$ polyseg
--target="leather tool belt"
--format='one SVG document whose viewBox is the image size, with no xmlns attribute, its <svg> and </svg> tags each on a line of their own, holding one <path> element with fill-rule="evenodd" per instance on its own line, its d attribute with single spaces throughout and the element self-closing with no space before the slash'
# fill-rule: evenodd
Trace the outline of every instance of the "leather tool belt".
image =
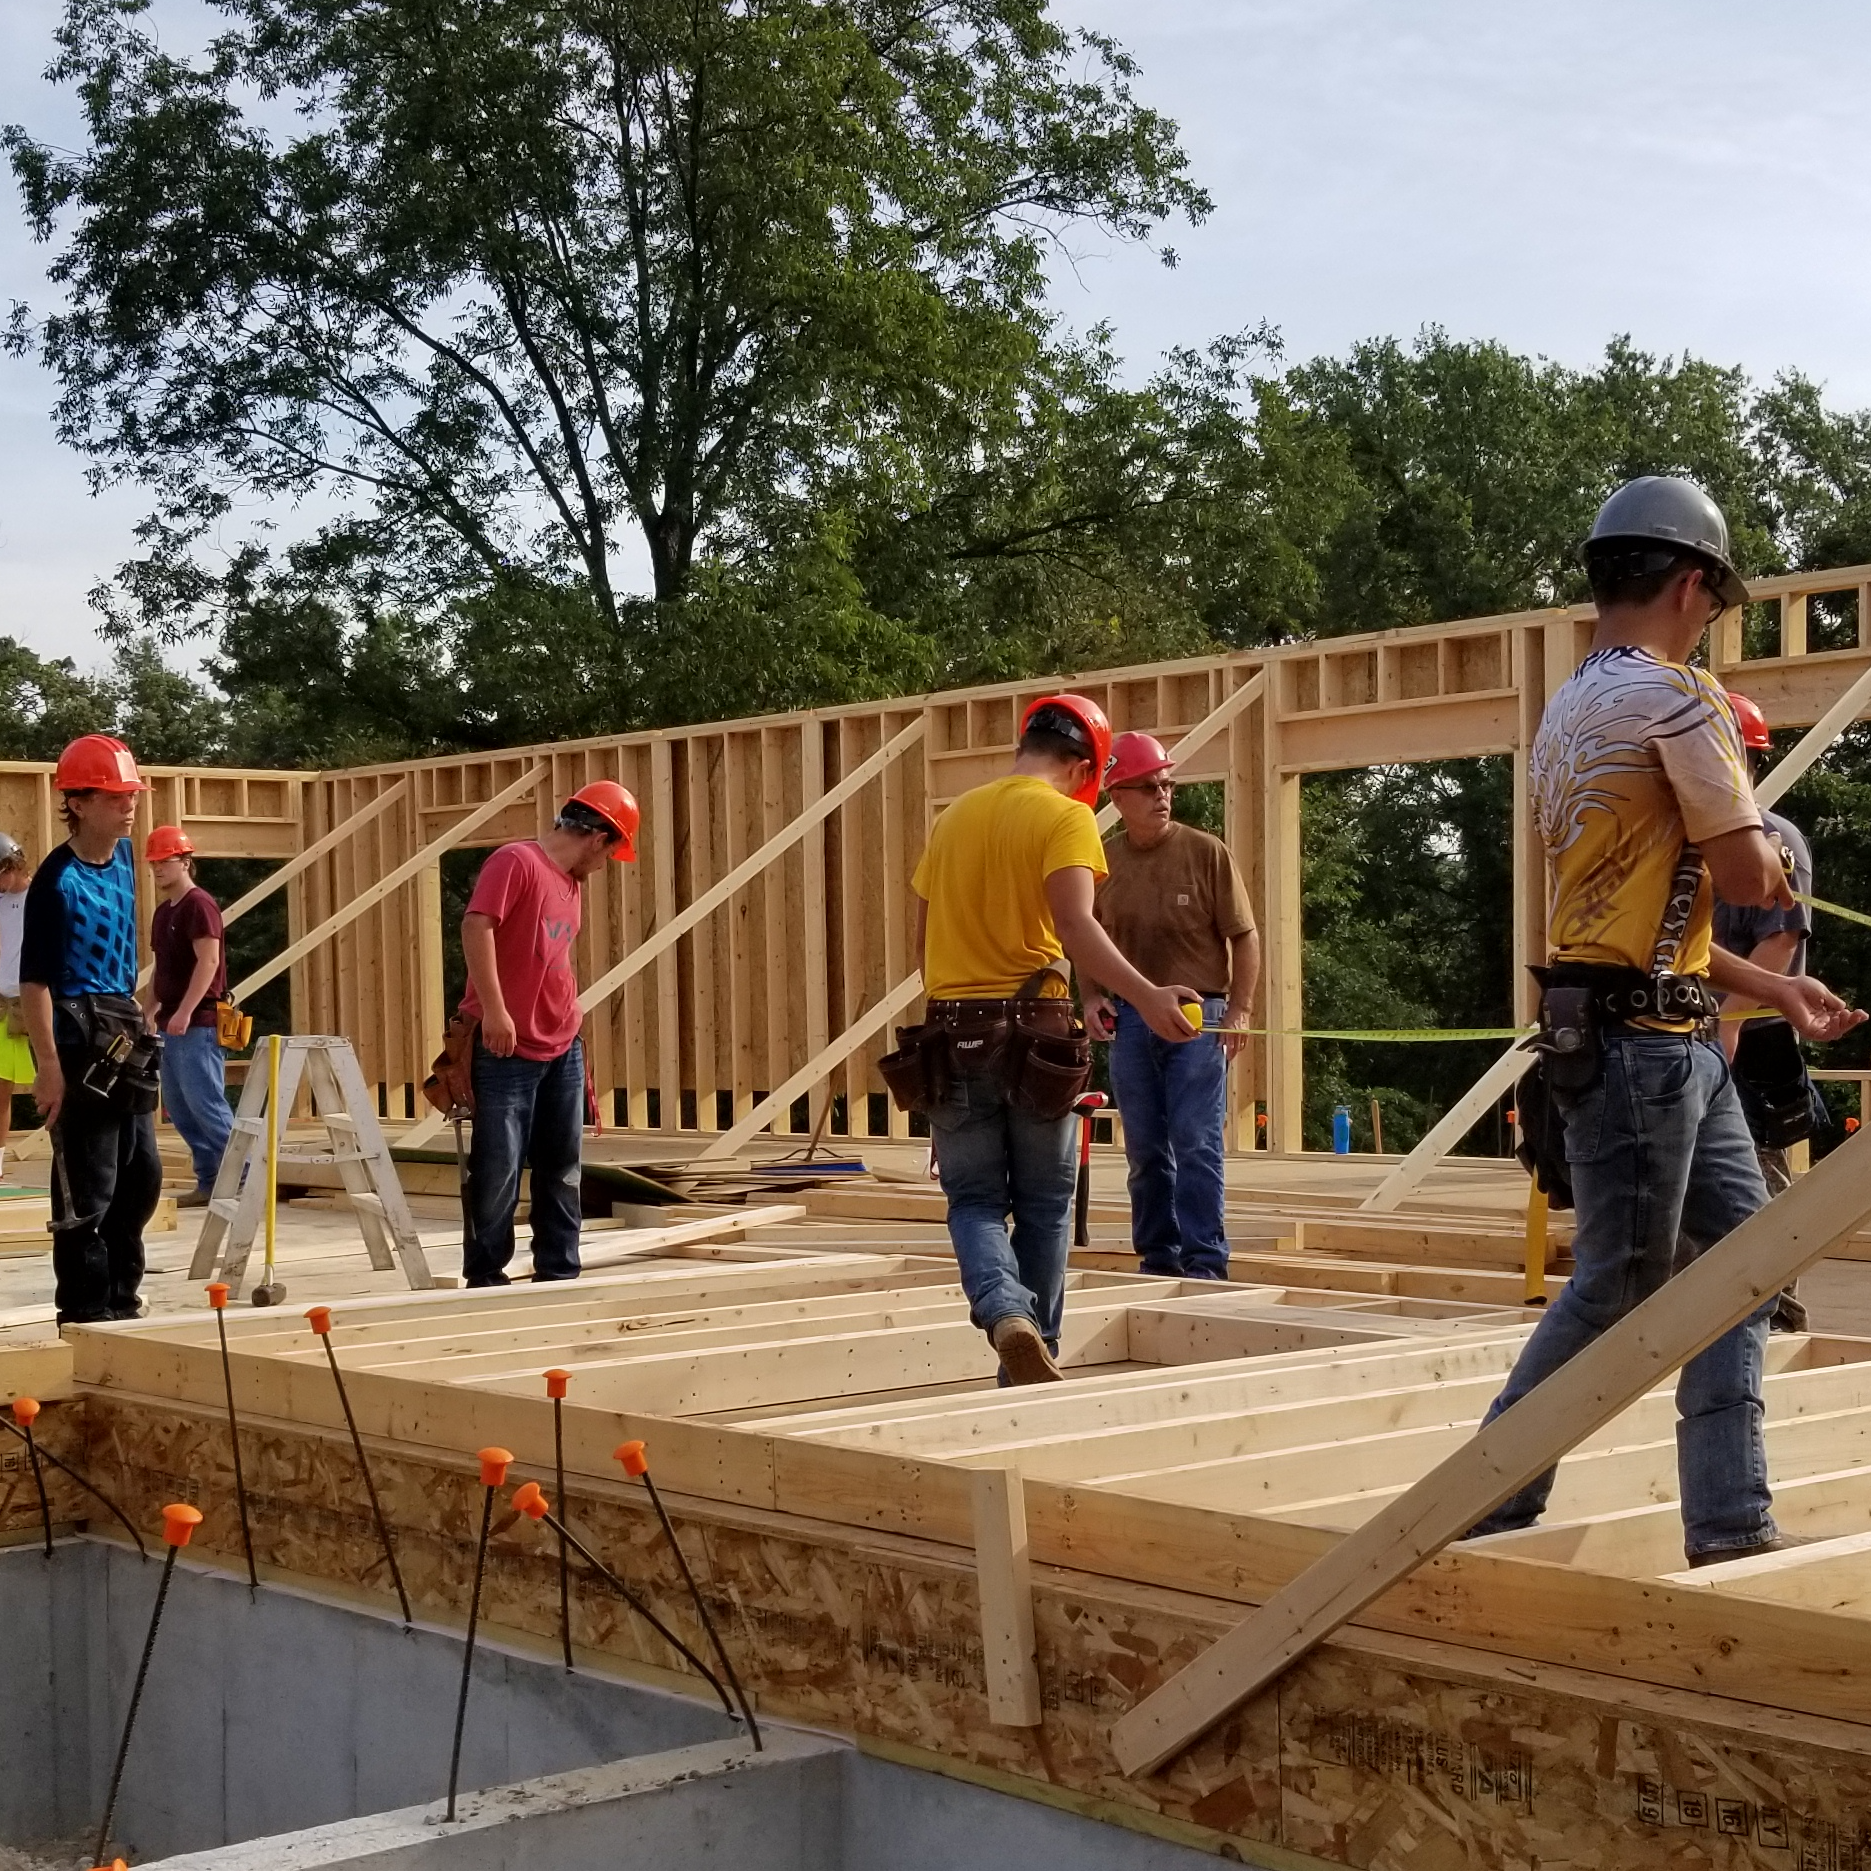
<svg viewBox="0 0 1871 1871">
<path fill-rule="evenodd" d="M 959 1078 L 991 1078 L 1012 1102 L 1046 1120 L 1064 1117 L 1091 1079 L 1091 1042 L 1071 1000 L 1039 997 L 1037 987 L 1054 971 L 1041 969 L 1015 997 L 980 1000 L 934 1000 L 927 1004 L 922 1025 L 897 1029 L 898 1049 L 879 1060 L 879 1070 L 899 1109 L 926 1114 L 947 1099 Z"/>
<path fill-rule="evenodd" d="M 56 998 L 55 1011 L 81 1036 L 79 1069 L 75 1075 L 79 1089 L 123 1115 L 138 1116 L 155 1112 L 160 1100 L 161 1038 L 148 1030 L 141 1007 L 130 996 L 98 994 Z"/>
<path fill-rule="evenodd" d="M 1704 977 L 1661 972 L 1650 976 L 1635 968 L 1567 963 L 1532 970 L 1542 987 L 1538 1032 L 1528 1043 L 1541 1059 L 1522 1079 L 1516 1099 L 1520 1140 L 1516 1153 L 1556 1209 L 1573 1207 L 1573 1194 L 1564 1145 L 1564 1122 L 1552 1094 L 1582 1095 L 1596 1083 L 1603 1066 L 1603 1041 L 1607 1034 L 1632 1031 L 1635 1019 L 1710 1022 L 1719 1006 Z"/>
</svg>

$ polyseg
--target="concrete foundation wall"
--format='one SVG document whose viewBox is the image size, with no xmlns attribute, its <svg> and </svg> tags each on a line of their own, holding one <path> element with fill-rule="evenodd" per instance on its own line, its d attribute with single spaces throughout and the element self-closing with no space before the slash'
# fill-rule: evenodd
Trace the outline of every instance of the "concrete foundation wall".
<svg viewBox="0 0 1871 1871">
<path fill-rule="evenodd" d="M 756 1864 L 764 1871 L 1053 1871 L 1176 1871 L 1214 1862 L 1208 1855 L 938 1775 L 866 1757 L 839 1740 L 765 1724 L 769 1751 L 753 1755 L 737 1725 L 702 1702 L 478 1645 L 463 1748 L 461 1826 L 439 1830 L 460 1667 L 460 1640 L 271 1585 L 253 1594 L 240 1582 L 182 1564 L 175 1573 L 119 1799 L 116 1847 L 138 1864 L 188 1855 L 191 1871 L 274 1871 L 354 1863 L 378 1871 L 608 1871 L 635 1863 L 670 1871 Z M 49 1564 L 35 1548 L 1 1552 L 0 1730 L 13 1738 L 8 1770 L 0 1776 L 0 1845 L 82 1837 L 97 1825 L 159 1578 L 159 1561 L 81 1539 L 62 1543 Z"/>
<path fill-rule="evenodd" d="M 462 1647 L 456 1635 L 400 1625 L 277 1587 L 260 1590 L 179 1564 L 174 1577 L 124 1778 L 116 1832 L 127 1857 L 141 1861 L 422 1803 L 445 1792 Z M 160 1563 L 93 1542 L 62 1542 L 50 1564 L 31 1548 L 0 1553 L 0 1604 L 33 1609 L 0 1651 L 0 1724 L 22 1742 L 32 1772 L 0 1775 L 0 1837 L 11 1843 L 80 1834 L 97 1824 L 158 1581 Z M 478 1644 L 462 1754 L 461 1786 L 488 1787 L 738 1733 L 721 1712 L 677 1695 L 587 1675 Z"/>
</svg>

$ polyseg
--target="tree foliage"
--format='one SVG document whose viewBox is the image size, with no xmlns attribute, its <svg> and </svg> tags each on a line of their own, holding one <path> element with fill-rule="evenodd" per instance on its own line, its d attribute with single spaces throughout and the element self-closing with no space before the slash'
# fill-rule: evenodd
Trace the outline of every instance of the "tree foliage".
<svg viewBox="0 0 1871 1871">
<path fill-rule="evenodd" d="M 60 432 L 91 455 L 99 479 L 147 482 L 158 498 L 113 614 L 170 634 L 256 602 L 327 599 L 428 613 L 464 598 L 566 617 L 623 669 L 642 669 L 658 632 L 652 612 L 695 594 L 704 565 L 756 567 L 773 552 L 809 556 L 820 492 L 832 480 L 915 484 L 924 435 L 1002 419 L 1046 342 L 1043 249 L 1077 224 L 1139 238 L 1171 212 L 1205 213 L 1169 123 L 1130 97 L 1131 62 L 1107 39 L 1060 29 L 1036 0 L 210 0 L 225 27 L 196 57 L 165 51 L 143 22 L 148 0 L 70 0 L 52 76 L 78 89 L 91 147 L 66 157 L 14 127 L 6 141 L 37 234 L 69 233 L 51 271 L 65 305 L 41 325 L 18 315 L 12 339 L 60 374 Z M 215 566 L 203 553 L 256 497 L 277 510 L 335 508 L 281 550 L 257 526 Z M 652 605 L 631 600 L 619 576 L 634 543 L 649 567 Z"/>
</svg>

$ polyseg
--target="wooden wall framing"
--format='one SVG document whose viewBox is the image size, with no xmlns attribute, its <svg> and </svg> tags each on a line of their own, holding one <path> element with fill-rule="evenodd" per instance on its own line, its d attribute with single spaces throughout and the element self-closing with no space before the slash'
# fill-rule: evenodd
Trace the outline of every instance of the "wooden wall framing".
<svg viewBox="0 0 1871 1871">
<path fill-rule="evenodd" d="M 1073 688 L 1100 702 L 1118 729 L 1144 728 L 1173 743 L 1260 674 L 1263 692 L 1183 766 L 1184 777 L 1225 784 L 1227 836 L 1248 878 L 1266 943 L 1261 1013 L 1277 1038 L 1258 1040 L 1233 1080 L 1236 1144 L 1251 1147 L 1254 1104 L 1265 1106 L 1271 1149 L 1299 1149 L 1303 1095 L 1299 781 L 1308 772 L 1501 754 L 1515 761 L 1512 944 L 1517 965 L 1543 952 L 1545 883 L 1526 784 L 1526 752 L 1548 695 L 1575 667 L 1589 636 L 1590 610 L 1557 608 L 813 711 L 323 773 L 156 768 L 146 821 L 184 823 L 206 855 L 290 858 L 407 778 L 409 791 L 287 885 L 291 934 L 299 939 L 540 763 L 540 785 L 463 840 L 478 848 L 544 830 L 559 799 L 600 776 L 629 785 L 645 810 L 638 865 L 610 867 L 590 884 L 576 968 L 589 983 L 685 908 L 906 727 L 922 722 L 921 739 L 589 1016 L 587 1050 L 607 1123 L 666 1133 L 721 1132 L 847 1031 L 909 974 L 910 873 L 934 815 L 960 792 L 1006 768 L 1023 703 L 1048 689 Z M 291 968 L 294 1028 L 347 1034 L 390 1116 L 411 1115 L 444 1018 L 440 862 L 428 864 Z M 1811 725 L 1871 666 L 1871 565 L 1755 581 L 1754 630 L 1738 611 L 1719 621 L 1711 654 L 1716 675 L 1753 695 L 1775 727 Z M 904 1135 L 874 1068 L 888 1033 L 854 1046 L 798 1115 L 809 1126 L 828 1097 L 844 1101 L 834 1132 Z M 56 834 L 48 767 L 0 763 L 0 822 L 40 856 Z M 1830 614 L 1856 643 L 1815 651 L 1813 619 Z M 1531 1017 L 1526 976 L 1516 965 L 1516 1020 Z"/>
</svg>

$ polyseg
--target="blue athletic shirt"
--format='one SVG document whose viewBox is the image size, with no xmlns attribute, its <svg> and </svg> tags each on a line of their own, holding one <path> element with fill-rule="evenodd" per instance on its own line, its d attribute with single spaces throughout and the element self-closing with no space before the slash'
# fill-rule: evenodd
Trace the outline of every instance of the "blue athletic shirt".
<svg viewBox="0 0 1871 1871">
<path fill-rule="evenodd" d="M 37 869 L 26 896 L 20 970 L 21 980 L 46 985 L 57 998 L 104 994 L 133 996 L 137 973 L 137 931 L 134 871 L 131 841 L 119 840 L 109 861 L 99 866 L 80 859 L 69 843 L 58 846 Z"/>
</svg>

